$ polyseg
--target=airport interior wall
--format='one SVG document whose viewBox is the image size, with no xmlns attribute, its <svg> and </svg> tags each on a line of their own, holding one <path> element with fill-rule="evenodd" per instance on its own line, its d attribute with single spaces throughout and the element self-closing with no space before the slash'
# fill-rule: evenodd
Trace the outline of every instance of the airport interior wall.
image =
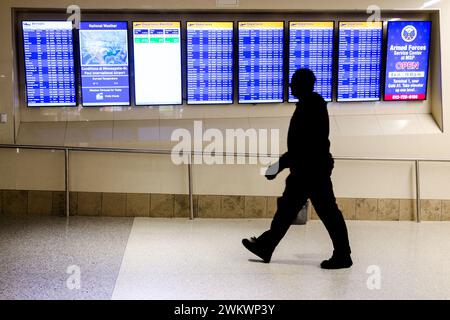
<svg viewBox="0 0 450 320">
<path fill-rule="evenodd" d="M 285 150 L 286 130 L 295 105 L 289 104 L 210 106 L 173 106 L 94 108 L 26 108 L 23 96 L 23 82 L 16 40 L 17 19 L 37 14 L 43 17 L 64 11 L 72 1 L 46 1 L 13 0 L 0 2 L 0 44 L 0 113 L 7 115 L 9 121 L 0 124 L 0 143 L 47 145 L 170 149 L 173 145 L 169 137 L 173 129 L 182 127 L 191 130 L 194 120 L 202 120 L 206 128 L 281 128 L 281 151 Z M 450 61 L 444 57 L 450 56 L 450 3 L 444 0 L 424 9 L 424 0 L 380 0 L 376 4 L 381 7 L 383 21 L 396 17 L 433 21 L 433 28 L 428 100 L 423 102 L 397 102 L 333 103 L 329 104 L 332 152 L 335 157 L 375 158 L 450 159 L 449 113 L 450 109 Z M 132 196 L 146 195 L 156 207 L 183 205 L 185 199 L 178 202 L 176 198 L 188 194 L 187 166 L 175 166 L 169 156 L 73 152 L 70 163 L 70 189 L 76 197 L 79 212 L 91 210 L 108 215 L 105 203 L 125 203 L 125 212 Z M 281 0 L 276 1 L 241 0 L 238 7 L 217 0 L 181 1 L 92 1 L 78 0 L 78 4 L 88 17 L 100 17 L 103 12 L 127 20 L 148 15 L 154 20 L 179 17 L 183 20 L 199 17 L 204 10 L 208 15 L 222 17 L 230 14 L 232 22 L 249 15 L 270 17 L 274 20 L 308 17 L 329 20 L 365 20 L 372 1 L 328 0 L 304 1 Z M 399 219 L 401 212 L 410 210 L 415 196 L 414 162 L 357 161 L 337 160 L 333 179 L 336 195 L 350 218 L 373 219 L 382 218 Z M 274 182 L 268 182 L 260 174 L 260 165 L 195 165 L 193 173 L 197 207 L 219 206 L 223 212 L 220 217 L 252 217 L 245 208 L 264 207 L 256 216 L 270 215 L 275 199 L 283 191 L 285 174 Z M 22 150 L 0 150 L 0 190 L 4 190 L 0 206 L 4 208 L 14 199 L 27 199 L 28 203 L 51 202 L 49 212 L 53 211 L 64 187 L 64 153 L 57 151 Z M 421 167 L 421 188 L 425 218 L 432 220 L 446 220 L 450 215 L 450 163 L 422 162 Z M 92 207 L 80 209 L 80 202 L 98 203 Z M 236 206 L 241 208 L 241 213 L 233 213 Z"/>
</svg>

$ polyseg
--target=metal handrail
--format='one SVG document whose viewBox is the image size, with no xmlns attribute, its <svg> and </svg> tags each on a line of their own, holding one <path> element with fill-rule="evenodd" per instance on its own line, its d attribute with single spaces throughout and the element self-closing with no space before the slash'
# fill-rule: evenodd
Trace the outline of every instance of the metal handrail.
<svg viewBox="0 0 450 320">
<path fill-rule="evenodd" d="M 156 154 L 169 155 L 173 153 L 172 150 L 162 149 L 134 148 L 122 148 L 100 147 L 88 147 L 66 146 L 35 145 L 4 144 L 0 144 L 0 148 L 18 149 L 53 150 L 62 151 L 66 150 L 78 152 L 94 152 L 117 153 L 123 153 L 146 154 Z M 233 152 L 232 154 L 233 156 L 252 157 L 259 157 L 259 154 L 247 153 L 239 153 Z M 204 155 L 206 152 L 200 151 L 191 150 L 186 152 L 193 156 L 198 155 Z M 230 153 L 224 152 L 214 152 L 214 156 L 225 156 L 230 155 Z M 282 156 L 279 154 L 273 154 L 272 157 L 277 157 Z"/>
<path fill-rule="evenodd" d="M 49 145 L 31 145 L 9 144 L 0 144 L 0 148 L 9 149 L 15 149 L 13 148 L 24 149 L 49 150 L 57 150 L 62 151 L 66 150 L 80 152 L 130 153 L 155 154 L 169 155 L 173 153 L 172 150 L 162 149 L 134 148 L 123 148 L 101 147 L 88 147 L 66 146 L 57 145 L 53 146 Z M 389 158 L 355 157 L 332 157 L 336 160 L 366 161 L 405 162 L 412 162 L 416 161 L 425 162 L 450 162 L 450 159 L 440 158 L 442 159 L 416 158 L 397 158 L 393 157 Z M 262 154 L 254 153 L 240 153 L 232 152 L 232 156 L 255 157 L 260 157 Z M 205 151 L 197 151 L 193 150 L 188 152 L 189 154 L 196 155 L 205 155 Z M 228 152 L 214 152 L 214 156 L 226 156 L 231 154 Z M 283 154 L 272 154 L 271 157 L 279 157 Z"/>
<path fill-rule="evenodd" d="M 115 153 L 147 154 L 160 155 L 171 155 L 173 151 L 164 149 L 128 148 L 94 147 L 60 146 L 38 145 L 1 144 L 0 144 L 0 149 L 18 149 L 45 150 L 64 151 L 65 157 L 65 182 L 66 204 L 66 215 L 68 219 L 70 215 L 70 201 L 69 178 L 69 170 L 70 152 L 92 152 Z M 400 162 L 414 162 L 415 166 L 416 198 L 417 213 L 416 217 L 417 222 L 421 222 L 421 208 L 420 204 L 421 200 L 420 183 L 420 162 L 450 162 L 450 159 L 402 158 L 381 158 L 359 157 L 334 157 L 335 160 L 342 161 L 365 161 Z M 204 155 L 204 151 L 199 151 L 191 150 L 188 164 L 189 197 L 190 209 L 190 219 L 194 220 L 193 182 L 193 159 L 195 155 Z M 232 156 L 251 158 L 249 157 L 259 157 L 259 154 L 249 153 L 234 153 L 233 151 Z M 229 156 L 231 153 L 223 152 L 215 152 L 214 156 Z M 270 155 L 273 157 L 278 157 L 282 155 Z"/>
</svg>

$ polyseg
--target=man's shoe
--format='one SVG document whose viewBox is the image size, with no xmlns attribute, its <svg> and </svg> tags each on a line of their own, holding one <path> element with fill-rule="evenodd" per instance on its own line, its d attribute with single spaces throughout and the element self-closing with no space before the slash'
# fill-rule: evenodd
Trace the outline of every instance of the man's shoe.
<svg viewBox="0 0 450 320">
<path fill-rule="evenodd" d="M 254 237 L 253 236 L 250 240 L 248 239 L 244 239 L 242 240 L 242 244 L 251 252 L 260 258 L 265 262 L 263 263 L 269 263 L 271 259 L 273 251 L 268 248 L 264 246 Z"/>
<path fill-rule="evenodd" d="M 333 254 L 333 256 L 328 260 L 323 261 L 321 264 L 321 268 L 324 269 L 337 269 L 350 268 L 353 264 L 352 260 L 350 256 L 351 255 L 339 255 Z"/>
</svg>

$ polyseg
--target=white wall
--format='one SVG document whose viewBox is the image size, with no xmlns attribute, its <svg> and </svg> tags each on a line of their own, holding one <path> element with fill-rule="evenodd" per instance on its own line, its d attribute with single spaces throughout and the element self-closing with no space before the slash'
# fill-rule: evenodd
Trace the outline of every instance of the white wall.
<svg viewBox="0 0 450 320">
<path fill-rule="evenodd" d="M 64 152 L 43 151 L 7 149 L 9 150 L 0 150 L 0 189 L 19 190 L 64 191 L 65 180 L 64 179 Z"/>
</svg>

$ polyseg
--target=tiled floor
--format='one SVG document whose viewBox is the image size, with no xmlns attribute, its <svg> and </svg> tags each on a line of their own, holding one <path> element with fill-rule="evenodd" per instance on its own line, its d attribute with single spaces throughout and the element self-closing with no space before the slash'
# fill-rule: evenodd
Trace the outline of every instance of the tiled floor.
<svg viewBox="0 0 450 320">
<path fill-rule="evenodd" d="M 71 218 L 68 224 L 64 218 L 52 217 L 23 218 L 15 219 L 0 217 L 0 299 L 110 299 L 114 288 L 133 222 L 132 218 Z M 77 284 L 72 276 L 77 276 L 79 270 L 80 289 L 70 290 L 67 285 L 68 280 L 71 285 Z"/>
<path fill-rule="evenodd" d="M 328 271 L 319 269 L 320 262 L 331 254 L 331 244 L 321 222 L 312 221 L 306 226 L 294 226 L 280 245 L 270 264 L 262 264 L 241 246 L 241 238 L 259 234 L 269 225 L 270 220 L 217 220 L 153 219 L 143 218 L 127 219 L 81 218 L 71 219 L 69 225 L 57 218 L 19 222 L 1 218 L 0 223 L 0 250 L 2 257 L 0 264 L 0 299 L 26 298 L 103 299 L 295 299 L 450 299 L 450 222 L 370 222 L 348 221 L 353 251 L 354 267 L 348 270 Z M 82 285 L 80 290 L 69 290 L 66 285 L 66 269 L 68 265 L 80 265 Z"/>
</svg>

